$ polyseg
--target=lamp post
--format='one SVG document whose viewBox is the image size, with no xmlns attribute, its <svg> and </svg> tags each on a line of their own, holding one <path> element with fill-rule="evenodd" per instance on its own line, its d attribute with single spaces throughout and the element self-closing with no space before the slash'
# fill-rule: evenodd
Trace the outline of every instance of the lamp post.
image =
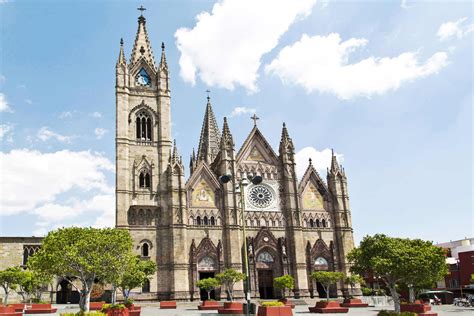
<svg viewBox="0 0 474 316">
<path fill-rule="evenodd" d="M 244 217 L 245 207 L 245 187 L 249 185 L 249 180 L 255 185 L 259 184 L 263 181 L 261 176 L 252 176 L 254 177 L 243 178 L 239 181 L 238 186 L 238 193 L 240 193 L 241 203 L 240 202 L 241 217 L 242 229 L 243 233 L 244 251 L 244 272 L 246 280 L 246 286 L 244 290 L 246 302 L 247 302 L 246 315 L 250 315 L 250 278 L 248 266 L 248 252 L 246 236 L 246 226 Z M 232 175 L 222 175 L 219 179 L 221 183 L 228 183 L 232 179 Z"/>
</svg>

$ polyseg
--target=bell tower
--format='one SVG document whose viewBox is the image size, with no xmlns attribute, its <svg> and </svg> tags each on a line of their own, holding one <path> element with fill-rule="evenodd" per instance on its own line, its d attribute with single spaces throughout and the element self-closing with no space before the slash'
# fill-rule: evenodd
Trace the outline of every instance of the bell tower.
<svg viewBox="0 0 474 316">
<path fill-rule="evenodd" d="M 144 258 L 148 258 L 159 263 L 157 247 L 157 228 L 160 224 L 161 214 L 167 214 L 167 170 L 172 149 L 171 131 L 169 73 L 165 53 L 165 45 L 161 46 L 162 51 L 159 65 L 155 65 L 155 60 L 146 27 L 146 20 L 142 13 L 146 8 L 140 7 L 141 14 L 138 19 L 138 28 L 130 59 L 126 62 L 123 43 L 121 39 L 119 56 L 116 65 L 116 222 L 116 227 L 128 229 L 134 241 L 134 250 Z M 157 283 L 155 278 L 150 281 L 150 292 L 157 292 Z"/>
</svg>

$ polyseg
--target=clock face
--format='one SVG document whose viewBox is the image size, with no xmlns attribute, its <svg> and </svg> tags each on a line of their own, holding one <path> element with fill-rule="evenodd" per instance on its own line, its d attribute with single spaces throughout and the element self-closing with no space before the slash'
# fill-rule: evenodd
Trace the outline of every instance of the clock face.
<svg viewBox="0 0 474 316">
<path fill-rule="evenodd" d="M 247 199 L 252 206 L 261 209 L 265 209 L 272 205 L 275 198 L 273 190 L 269 186 L 262 184 L 258 184 L 260 185 L 255 185 L 250 188 L 247 195 Z"/>
<path fill-rule="evenodd" d="M 142 86 L 149 86 L 151 85 L 151 81 L 150 77 L 147 73 L 142 67 L 141 69 L 137 75 L 136 78 L 136 84 Z"/>
</svg>

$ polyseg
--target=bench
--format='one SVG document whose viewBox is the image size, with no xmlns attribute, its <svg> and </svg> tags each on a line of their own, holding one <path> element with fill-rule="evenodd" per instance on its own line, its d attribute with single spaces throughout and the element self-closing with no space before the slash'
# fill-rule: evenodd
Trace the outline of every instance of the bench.
<svg viewBox="0 0 474 316">
<path fill-rule="evenodd" d="M 176 301 L 160 301 L 160 309 L 176 309 L 177 307 Z"/>
<path fill-rule="evenodd" d="M 14 307 L 7 307 L 4 306 L 0 307 L 0 315 L 3 316 L 20 316 L 24 313 L 20 312 L 17 312 Z"/>
<path fill-rule="evenodd" d="M 222 306 L 219 302 L 215 301 L 206 300 L 208 301 L 203 301 L 201 305 L 198 306 L 198 309 L 201 310 L 217 310 L 220 308 L 222 308 Z"/>
<path fill-rule="evenodd" d="M 51 305 L 52 304 L 30 304 L 32 305 L 23 312 L 26 314 L 39 314 L 54 313 L 58 310 L 56 308 L 52 308 Z"/>
<path fill-rule="evenodd" d="M 349 309 L 345 307 L 341 307 L 339 302 L 335 301 L 318 301 L 314 307 L 309 307 L 310 314 L 311 313 L 348 313 Z"/>
<path fill-rule="evenodd" d="M 90 302 L 89 309 L 90 310 L 92 311 L 101 310 L 103 305 L 107 302 L 103 301 L 99 301 L 101 302 Z"/>
</svg>

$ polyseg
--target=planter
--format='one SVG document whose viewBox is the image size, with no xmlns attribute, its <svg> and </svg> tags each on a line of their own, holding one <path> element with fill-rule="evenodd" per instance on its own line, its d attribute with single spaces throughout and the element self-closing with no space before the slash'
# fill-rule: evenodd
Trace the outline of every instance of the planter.
<svg viewBox="0 0 474 316">
<path fill-rule="evenodd" d="M 0 315 L 3 316 L 21 316 L 24 314 L 21 312 L 16 312 L 15 309 L 16 308 L 10 307 L 1 306 L 0 309 Z"/>
<path fill-rule="evenodd" d="M 177 307 L 176 301 L 160 301 L 160 309 L 176 309 Z"/>
<path fill-rule="evenodd" d="M 351 308 L 356 307 L 368 307 L 368 304 L 364 303 L 363 303 L 361 299 L 357 299 L 351 298 L 353 299 L 344 299 L 343 303 L 339 305 L 341 305 L 343 307 L 347 307 Z"/>
<path fill-rule="evenodd" d="M 99 302 L 90 302 L 89 306 L 89 310 L 94 311 L 99 310 L 99 311 L 101 310 L 103 305 L 107 303 L 105 301 L 101 301 Z"/>
<path fill-rule="evenodd" d="M 243 314 L 243 303 L 237 302 L 225 302 L 223 307 L 218 309 L 218 313 L 221 314 Z"/>
<path fill-rule="evenodd" d="M 132 304 L 133 305 L 128 306 L 127 308 L 129 311 L 129 316 L 140 316 L 141 310 L 141 306 L 137 306 Z"/>
<path fill-rule="evenodd" d="M 312 313 L 348 313 L 349 308 L 343 307 L 341 307 L 339 302 L 337 301 L 318 301 L 314 307 L 309 307 L 309 311 Z"/>
<path fill-rule="evenodd" d="M 404 312 L 425 313 L 430 311 L 431 309 L 432 308 L 428 305 L 424 304 L 401 304 L 400 307 L 400 311 L 403 312 Z"/>
<path fill-rule="evenodd" d="M 129 316 L 129 310 L 126 308 L 122 309 L 111 309 L 107 310 L 106 315 L 109 316 Z"/>
<path fill-rule="evenodd" d="M 293 316 L 292 310 L 290 306 L 259 306 L 258 308 L 258 312 L 257 316 Z"/>
<path fill-rule="evenodd" d="M 16 312 L 21 312 L 23 313 L 26 304 L 22 303 L 18 303 L 20 304 L 9 304 L 8 307 L 13 307 Z"/>
<path fill-rule="evenodd" d="M 217 310 L 220 308 L 222 308 L 221 304 L 217 301 L 213 301 L 207 300 L 208 301 L 203 301 L 201 305 L 198 306 L 198 309 L 201 310 Z"/>
<path fill-rule="evenodd" d="M 290 306 L 293 310 L 295 307 L 295 306 L 290 300 L 286 298 L 283 298 L 279 300 L 281 302 L 285 304 L 285 306 Z"/>
<path fill-rule="evenodd" d="M 24 310 L 24 314 L 41 314 L 54 313 L 58 310 L 56 308 L 52 308 L 51 305 L 52 304 L 30 304 L 32 305 L 28 308 Z"/>
</svg>

